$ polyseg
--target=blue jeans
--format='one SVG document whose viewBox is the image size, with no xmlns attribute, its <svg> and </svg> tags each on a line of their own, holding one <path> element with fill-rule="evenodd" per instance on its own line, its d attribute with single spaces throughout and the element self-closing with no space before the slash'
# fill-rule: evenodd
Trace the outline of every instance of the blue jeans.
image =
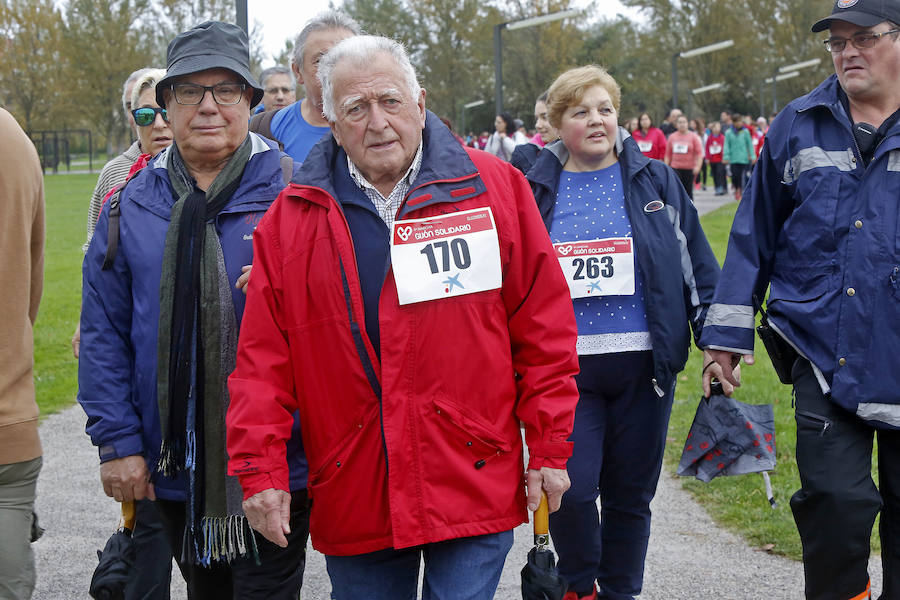
<svg viewBox="0 0 900 600">
<path fill-rule="evenodd" d="M 559 573 L 579 596 L 589 594 L 596 579 L 601 589 L 601 598 L 612 600 L 631 600 L 641 591 L 645 558 L 649 539 L 651 516 L 649 506 L 655 492 L 660 472 L 673 390 L 660 399 L 652 388 L 653 364 L 652 351 L 579 356 L 580 373 L 575 377 L 580 395 L 571 439 L 575 446 L 567 465 L 572 487 L 563 495 L 560 510 L 550 515 L 550 531 L 558 557 Z M 598 516 L 596 501 L 599 495 L 602 513 Z"/>
<path fill-rule="evenodd" d="M 332 600 L 416 600 L 420 562 L 423 557 L 425 564 L 422 600 L 493 600 L 507 555 L 513 543 L 512 530 L 495 534 L 455 539 L 401 550 L 389 549 L 353 556 L 326 556 L 327 569 L 332 582 Z"/>
</svg>

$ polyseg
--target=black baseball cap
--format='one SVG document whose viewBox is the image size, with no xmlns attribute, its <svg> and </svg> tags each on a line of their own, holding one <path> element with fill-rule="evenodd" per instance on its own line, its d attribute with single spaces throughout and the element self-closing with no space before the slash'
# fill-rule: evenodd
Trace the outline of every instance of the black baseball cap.
<svg viewBox="0 0 900 600">
<path fill-rule="evenodd" d="M 812 27 L 812 32 L 819 32 L 829 28 L 833 20 L 845 21 L 861 27 L 872 27 L 884 21 L 890 21 L 900 24 L 900 0 L 836 0 L 831 15 L 816 22 Z"/>
<path fill-rule="evenodd" d="M 264 91 L 250 72 L 249 63 L 249 47 L 247 34 L 239 26 L 229 23 L 214 21 L 207 21 L 187 31 L 180 33 L 168 44 L 166 77 L 157 83 L 156 90 L 156 100 L 160 106 L 165 107 L 163 91 L 178 77 L 211 69 L 222 68 L 232 71 L 242 79 L 254 92 L 250 105 L 251 109 L 261 101 Z"/>
</svg>

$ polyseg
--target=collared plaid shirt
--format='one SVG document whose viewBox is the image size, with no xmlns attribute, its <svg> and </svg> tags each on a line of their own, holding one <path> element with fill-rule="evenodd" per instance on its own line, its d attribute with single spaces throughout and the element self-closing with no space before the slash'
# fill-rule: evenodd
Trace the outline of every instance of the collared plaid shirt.
<svg viewBox="0 0 900 600">
<path fill-rule="evenodd" d="M 395 217 L 401 205 L 413 182 L 417 176 L 421 166 L 423 145 L 420 141 L 417 152 L 411 165 L 405 175 L 396 185 L 388 197 L 384 197 L 362 174 L 348 157 L 348 166 L 350 174 L 356 184 L 373 203 L 380 217 L 385 223 L 389 230 L 392 229 Z"/>
</svg>

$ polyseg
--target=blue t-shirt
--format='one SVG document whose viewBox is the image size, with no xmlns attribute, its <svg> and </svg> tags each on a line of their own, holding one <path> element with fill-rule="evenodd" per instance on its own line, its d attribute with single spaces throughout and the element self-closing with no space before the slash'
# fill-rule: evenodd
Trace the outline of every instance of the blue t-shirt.
<svg viewBox="0 0 900 600">
<path fill-rule="evenodd" d="M 587 172 L 562 171 L 557 188 L 556 208 L 550 230 L 550 238 L 554 244 L 558 243 L 620 237 L 632 237 L 632 228 L 626 209 L 620 164 L 616 162 L 609 167 L 597 171 Z M 630 296 L 603 296 L 573 299 L 578 333 L 577 349 L 579 355 L 646 350 L 652 349 L 646 313 L 642 279 L 639 270 L 635 264 L 635 293 Z"/>
<path fill-rule="evenodd" d="M 313 146 L 326 134 L 331 134 L 330 127 L 319 127 L 309 124 L 303 117 L 301 110 L 302 101 L 298 101 L 278 111 L 274 116 L 271 123 L 271 130 L 274 136 L 282 142 L 285 152 L 291 156 L 297 163 L 302 163 Z"/>
</svg>

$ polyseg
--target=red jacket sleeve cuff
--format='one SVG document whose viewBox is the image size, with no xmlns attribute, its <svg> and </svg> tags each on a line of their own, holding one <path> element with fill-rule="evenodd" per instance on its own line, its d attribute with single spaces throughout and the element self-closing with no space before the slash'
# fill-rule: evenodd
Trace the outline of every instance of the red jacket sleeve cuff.
<svg viewBox="0 0 900 600">
<path fill-rule="evenodd" d="M 572 455 L 573 447 L 573 443 L 568 441 L 561 442 L 544 442 L 533 446 L 529 446 L 529 454 L 528 469 L 538 469 L 545 467 L 560 469 L 566 468 L 567 459 Z"/>
<path fill-rule="evenodd" d="M 252 473 L 244 474 L 239 476 L 239 481 L 244 493 L 243 497 L 245 500 L 267 489 L 271 489 L 282 490 L 289 493 L 289 472 L 286 468 L 284 471 L 278 471 L 259 473 Z"/>
</svg>

